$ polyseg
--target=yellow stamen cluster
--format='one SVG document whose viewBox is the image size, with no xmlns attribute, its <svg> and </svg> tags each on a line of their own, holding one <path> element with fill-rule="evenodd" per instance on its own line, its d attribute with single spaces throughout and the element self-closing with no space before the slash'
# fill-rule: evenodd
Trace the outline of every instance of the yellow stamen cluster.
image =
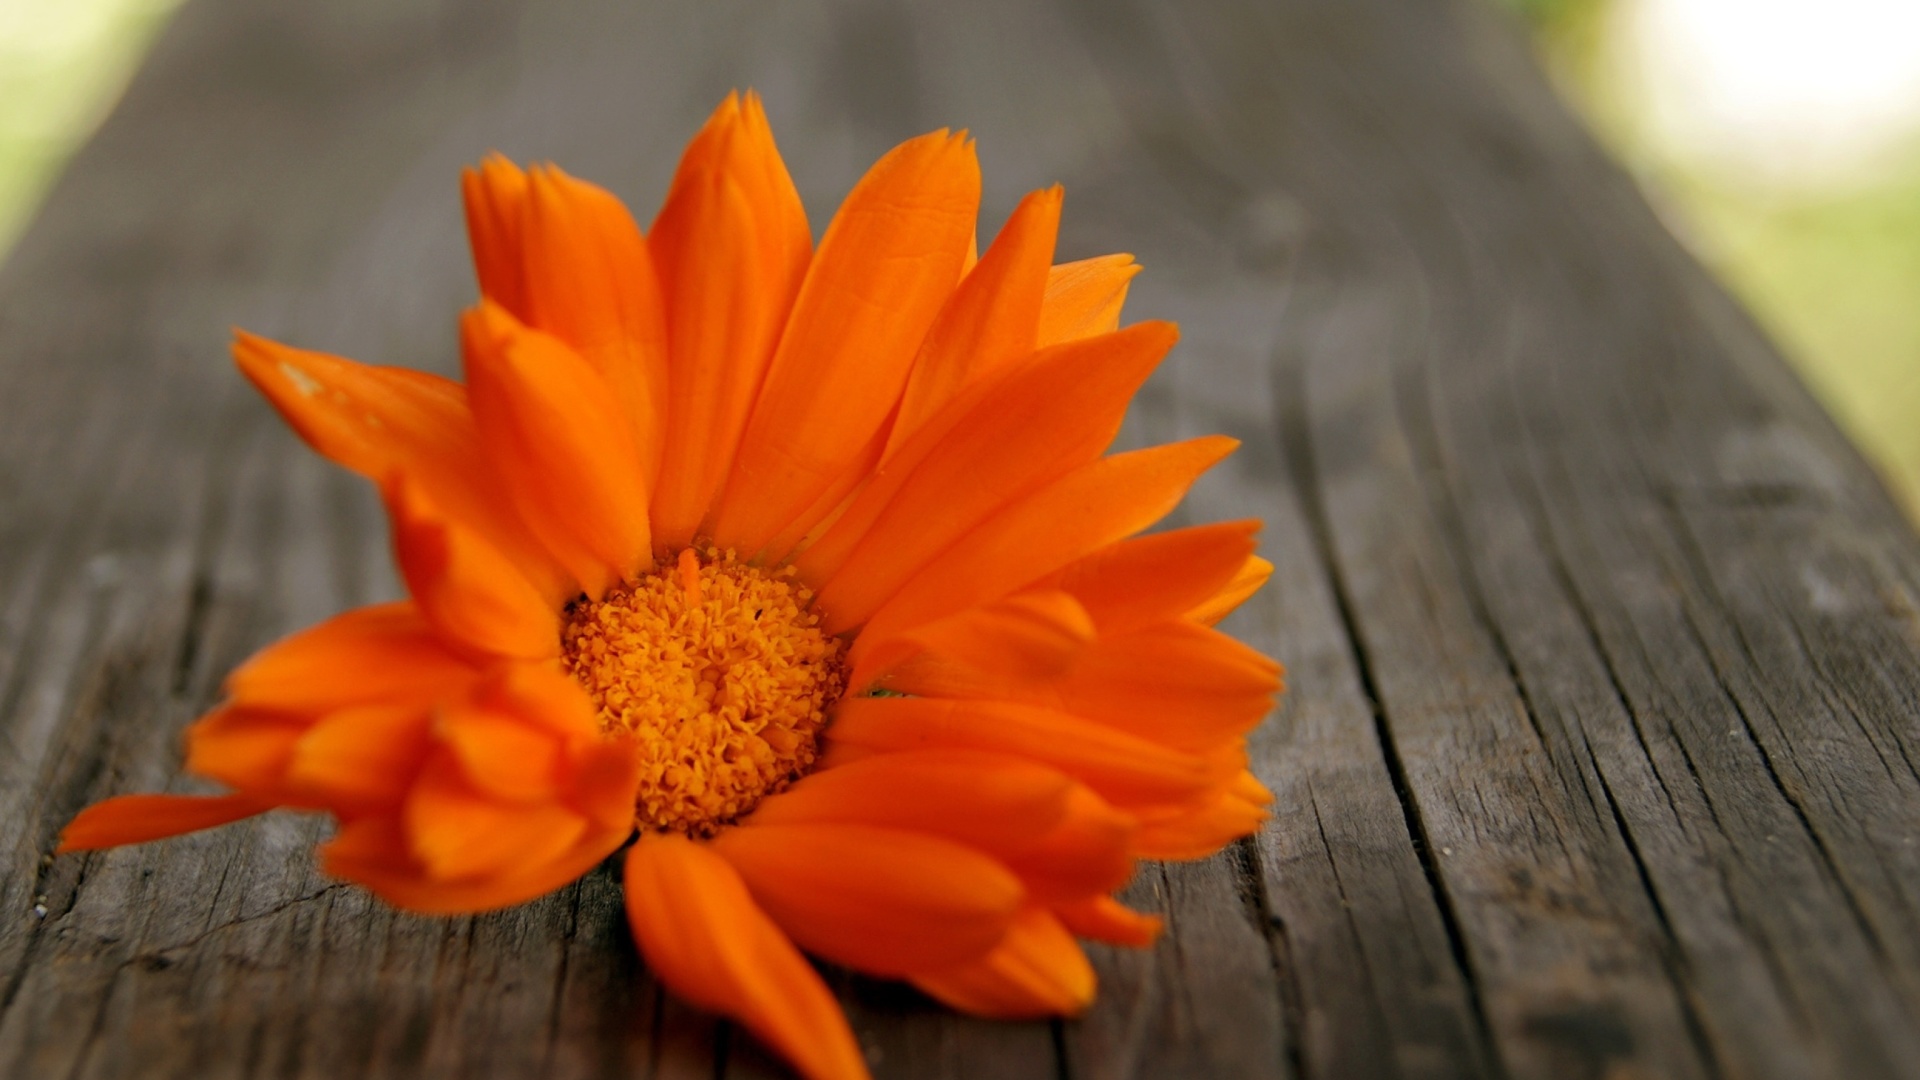
<svg viewBox="0 0 1920 1080">
<path fill-rule="evenodd" d="M 774 573 L 737 562 L 732 552 L 684 550 L 677 561 L 611 590 L 598 602 L 578 601 L 567 610 L 562 635 L 565 663 L 594 699 L 604 731 L 631 733 L 643 768 L 635 816 L 641 827 L 705 836 L 809 771 L 817 755 L 817 735 L 846 682 L 842 643 L 822 632 L 808 606 L 813 594 L 794 580 L 790 566 Z"/>
</svg>

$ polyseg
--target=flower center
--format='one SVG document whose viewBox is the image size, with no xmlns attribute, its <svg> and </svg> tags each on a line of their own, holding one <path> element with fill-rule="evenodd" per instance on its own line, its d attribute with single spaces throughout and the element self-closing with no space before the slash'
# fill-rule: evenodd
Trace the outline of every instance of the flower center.
<svg viewBox="0 0 1920 1080">
<path fill-rule="evenodd" d="M 577 601 L 566 610 L 562 634 L 564 663 L 595 701 L 602 730 L 632 734 L 642 766 L 635 818 L 642 828 L 708 835 L 809 771 L 817 755 L 817 735 L 844 688 L 847 673 L 841 641 L 824 633 L 808 606 L 813 594 L 794 579 L 791 566 L 771 572 L 734 561 L 733 552 L 683 550 L 677 561 L 610 590 L 599 602 Z"/>
</svg>

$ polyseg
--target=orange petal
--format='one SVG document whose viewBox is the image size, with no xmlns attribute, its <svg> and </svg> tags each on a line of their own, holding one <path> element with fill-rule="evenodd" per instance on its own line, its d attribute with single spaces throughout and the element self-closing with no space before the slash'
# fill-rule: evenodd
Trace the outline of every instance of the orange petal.
<svg viewBox="0 0 1920 1080">
<path fill-rule="evenodd" d="M 753 900 L 736 871 L 722 857 L 676 834 L 646 834 L 628 851 L 625 867 L 626 906 L 632 931 L 650 969 L 667 987 L 696 1005 L 735 1018 L 812 1080 L 863 1080 L 869 1075 L 841 1008 L 813 968 Z"/>
<path fill-rule="evenodd" d="M 500 874 L 457 881 L 445 881 L 427 877 L 411 850 L 406 832 L 398 818 L 381 815 L 345 821 L 333 839 L 318 847 L 323 871 L 331 876 L 361 883 L 394 907 L 425 914 L 470 914 L 511 906 L 549 893 L 586 873 L 625 842 L 632 834 L 631 821 L 615 828 L 592 828 L 558 856 L 539 863 L 516 860 Z"/>
<path fill-rule="evenodd" d="M 762 908 L 802 947 L 831 960 L 874 974 L 892 976 L 953 964 L 985 952 L 1004 934 L 1024 895 L 1018 880 L 997 861 L 951 841 L 913 832 L 844 824 L 744 826 L 723 832 L 711 842 L 712 849 L 735 867 Z"/>
<path fill-rule="evenodd" d="M 405 797 L 429 750 L 429 710 L 418 705 L 371 705 L 336 711 L 317 723 L 298 740 L 287 771 L 287 784 L 338 813 L 395 808 Z"/>
<path fill-rule="evenodd" d="M 1108 332 L 1116 328 L 1131 280 L 1141 269 L 1129 254 L 1115 254 L 1055 266 L 1050 270 L 1037 333 L 1038 345 L 1045 346 Z"/>
<path fill-rule="evenodd" d="M 466 688 L 476 676 L 476 669 L 446 646 L 414 604 L 405 601 L 351 610 L 262 649 L 226 678 L 226 691 L 233 704 L 312 717 L 339 708 L 371 703 L 428 702 Z"/>
<path fill-rule="evenodd" d="M 1279 665 L 1237 640 L 1196 624 L 1176 620 L 1129 634 L 1102 638 L 1081 653 L 1072 670 L 1032 698 L 1180 749 L 1198 751 L 1252 729 L 1268 714 L 1279 687 Z"/>
<path fill-rule="evenodd" d="M 970 386 L 995 375 L 1034 351 L 1043 299 L 1060 219 L 1063 191 L 1057 186 L 1027 195 L 1015 209 L 983 259 L 965 275 L 934 321 L 916 357 L 890 438 L 891 450 Z"/>
<path fill-rule="evenodd" d="M 1076 343 L 1035 356 L 977 396 L 953 403 L 954 416 L 942 414 L 925 423 L 921 436 L 910 439 L 832 528 L 795 561 L 805 575 L 822 583 L 819 605 L 841 629 L 861 623 L 903 584 L 989 515 L 1096 459 L 1116 436 L 1130 398 L 1178 338 L 1171 323 L 1147 323 L 1104 337 Z"/>
<path fill-rule="evenodd" d="M 113 797 L 83 809 L 62 832 L 56 854 L 79 850 L 94 850 L 151 841 L 227 824 L 272 809 L 272 804 L 246 795 L 206 796 L 184 796 L 160 794 L 138 794 Z"/>
<path fill-rule="evenodd" d="M 1272 562 L 1258 556 L 1249 556 L 1231 580 L 1224 585 L 1215 595 L 1197 605 L 1187 613 L 1187 617 L 1206 625 L 1214 625 L 1240 606 L 1268 581 L 1274 570 Z"/>
<path fill-rule="evenodd" d="M 811 239 L 803 208 L 775 145 L 758 97 L 750 92 L 744 99 L 730 94 L 688 147 L 648 241 L 659 270 L 669 330 L 669 403 L 663 466 L 651 500 L 655 538 L 662 547 L 682 546 L 694 539 L 730 469 L 743 430 L 811 255 Z"/>
<path fill-rule="evenodd" d="M 935 653 L 922 653 L 893 667 L 881 682 L 890 691 L 927 697 L 1019 702 L 1063 711 L 1174 749 L 1202 755 L 1256 726 L 1269 712 L 1280 685 L 1278 664 L 1232 638 L 1183 619 L 1120 635 L 1099 637 L 1077 653 L 1071 666 L 1054 677 L 1022 678 L 1015 667 L 967 667 Z"/>
<path fill-rule="evenodd" d="M 409 790 L 403 819 L 413 852 L 430 878 L 444 881 L 500 875 L 518 866 L 538 866 L 558 858 L 587 832 L 587 823 L 569 808 L 553 804 L 514 804 L 497 801 L 468 782 L 451 759 L 441 758 L 429 761 Z"/>
<path fill-rule="evenodd" d="M 466 779 L 489 798 L 520 802 L 563 799 L 586 816 L 603 819 L 593 808 L 591 789 L 582 792 L 578 778 L 568 778 L 575 755 L 569 747 L 601 744 L 593 701 L 575 681 L 550 664 L 520 664 L 497 669 L 469 695 L 446 702 L 438 710 L 433 732 L 449 749 Z M 631 788 L 627 788 L 622 814 L 631 817 Z"/>
<path fill-rule="evenodd" d="M 1158 814 L 1142 814 L 1140 827 L 1134 838 L 1135 849 L 1144 857 L 1167 860 L 1188 860 L 1209 857 L 1234 840 L 1254 834 L 1271 815 L 1263 808 L 1248 802 L 1233 791 L 1224 791 L 1196 807 L 1168 810 Z"/>
<path fill-rule="evenodd" d="M 604 188 L 576 179 L 549 165 L 529 171 L 528 218 L 524 234 L 528 314 L 521 320 L 562 340 L 596 369 L 612 391 L 628 423 L 638 459 L 642 484 L 650 488 L 659 468 L 667 402 L 666 330 L 660 288 L 647 244 L 624 205 Z"/>
<path fill-rule="evenodd" d="M 1061 821 L 1024 849 L 1007 857 L 1007 866 L 1019 876 L 1034 901 L 1051 904 L 1107 893 L 1124 885 L 1134 874 L 1132 842 L 1137 826 L 1132 815 L 1121 812 L 1086 788 L 1077 786 L 1070 793 L 1067 812 Z"/>
<path fill-rule="evenodd" d="M 853 645 L 849 657 L 857 664 L 865 649 L 900 632 L 967 607 L 1003 596 L 1085 555 L 1142 530 L 1173 509 L 1196 478 L 1239 444 L 1229 437 L 1213 436 L 1106 457 L 1075 470 L 982 523 L 906 584 L 875 615 Z M 828 610 L 825 624 L 830 633 L 850 628 L 840 613 Z"/>
<path fill-rule="evenodd" d="M 1026 758 L 1059 769 L 1121 805 L 1186 802 L 1200 795 L 1210 784 L 1206 761 L 1072 715 L 1034 706 L 993 701 L 962 701 L 906 697 L 858 697 L 842 700 L 827 731 L 828 743 L 884 750 L 967 748 Z"/>
<path fill-rule="evenodd" d="M 1061 674 L 1096 637 L 1095 627 L 1085 609 L 1071 595 L 1059 590 L 1029 590 L 1004 600 L 974 608 L 935 621 L 868 651 L 849 679 L 849 686 L 862 690 L 902 660 L 924 651 L 970 669 L 991 671 L 1015 683 L 1030 683 Z"/>
<path fill-rule="evenodd" d="M 883 157 L 854 188 L 830 226 L 804 280 L 747 427 L 713 521 L 713 538 L 744 553 L 758 551 L 845 473 L 894 412 L 918 347 L 958 277 L 977 211 L 980 175 L 970 140 L 941 131 L 909 141 Z"/>
<path fill-rule="evenodd" d="M 557 656 L 559 649 L 559 629 L 556 609 L 518 569 L 479 535 L 446 516 L 417 482 L 398 472 L 383 487 L 393 531 L 397 563 L 422 614 L 446 637 L 481 653 L 529 659 Z"/>
<path fill-rule="evenodd" d="M 1022 910 L 1003 940 L 987 955 L 946 969 L 913 975 L 912 984 L 939 1000 L 966 1013 L 998 1019 L 1032 1019 L 1080 1014 L 1093 1001 L 1098 980 L 1084 953 L 1058 919 L 1042 908 L 1032 907 Z"/>
<path fill-rule="evenodd" d="M 197 720 L 186 730 L 186 770 L 213 779 L 244 793 L 281 802 L 287 798 L 284 781 L 298 741 L 311 728 L 314 718 L 225 704 Z"/>
<path fill-rule="evenodd" d="M 610 386 L 630 426 L 646 479 L 658 466 L 666 386 L 665 330 L 658 283 L 644 239 L 623 204 L 603 188 L 574 178 L 549 164 L 525 172 L 498 155 L 492 155 L 477 169 L 462 173 L 469 229 L 483 296 L 527 325 L 560 338 L 596 368 Z"/>
<path fill-rule="evenodd" d="M 526 173 L 500 154 L 490 154 L 477 168 L 462 169 L 461 184 L 469 239 L 481 294 L 524 320 L 529 310 L 523 242 L 529 186 Z"/>
<path fill-rule="evenodd" d="M 1108 896 L 1100 896 L 1053 906 L 1054 913 L 1068 930 L 1080 937 L 1144 949 L 1156 940 L 1164 926 L 1163 919 L 1133 911 Z"/>
<path fill-rule="evenodd" d="M 747 821 L 755 826 L 842 822 L 937 834 L 991 852 L 1022 851 L 1055 828 L 1067 814 L 1069 792 L 1076 786 L 1060 772 L 1020 758 L 972 750 L 936 749 L 880 755 L 812 774 L 761 803 Z"/>
<path fill-rule="evenodd" d="M 1218 595 L 1244 566 L 1253 549 L 1259 521 L 1237 521 L 1160 532 L 1123 541 L 1068 566 L 1051 582 L 1079 600 L 1103 635 L 1123 633 L 1173 619 Z"/>
<path fill-rule="evenodd" d="M 407 369 L 369 366 L 321 353 L 292 348 L 237 330 L 232 352 L 239 367 L 300 436 L 322 455 L 378 483 L 395 471 L 406 472 L 451 517 L 476 530 L 508 558 L 553 601 L 572 594 L 562 570 L 529 533 L 494 484 L 481 456 L 479 438 L 464 388 L 450 380 Z"/>
<path fill-rule="evenodd" d="M 461 329 L 468 386 L 484 449 L 524 521 L 591 597 L 650 564 L 646 494 L 628 422 L 619 412 L 605 379 L 573 350 L 554 337 L 526 327 L 501 308 L 485 301 L 462 317 Z"/>
</svg>

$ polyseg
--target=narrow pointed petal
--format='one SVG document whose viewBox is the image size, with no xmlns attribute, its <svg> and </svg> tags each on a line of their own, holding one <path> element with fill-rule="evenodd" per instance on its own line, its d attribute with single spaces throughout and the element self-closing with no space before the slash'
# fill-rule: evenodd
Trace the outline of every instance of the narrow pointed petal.
<svg viewBox="0 0 1920 1080">
<path fill-rule="evenodd" d="M 606 190 L 569 176 L 553 166 L 531 169 L 528 179 L 527 221 L 523 232 L 527 309 L 522 321 L 561 340 L 594 367 L 611 390 L 627 422 L 644 485 L 650 487 L 658 471 L 664 437 L 667 394 L 666 330 L 659 284 L 647 244 L 624 205 Z"/>
<path fill-rule="evenodd" d="M 754 901 L 736 871 L 725 860 L 682 836 L 648 833 L 627 854 L 624 878 L 627 914 L 635 937 L 651 971 L 678 995 L 699 1006 L 733 1018 L 788 1059 L 808 1080 L 865 1080 L 869 1076 L 857 1044 L 837 1002 L 813 968 Z"/>
<path fill-rule="evenodd" d="M 523 242 L 529 186 L 526 173 L 502 155 L 490 154 L 478 167 L 461 170 L 462 191 L 469 241 L 481 294 L 524 320 L 529 312 Z"/>
<path fill-rule="evenodd" d="M 1043 908 L 1029 907 L 1017 917 L 1005 938 L 986 956 L 944 970 L 916 974 L 910 981 L 923 991 L 954 1008 L 975 1015 L 998 1019 L 1028 1019 L 1077 1015 L 1093 1002 L 1097 986 L 1096 976 L 1082 949 L 1056 917 Z"/>
<path fill-rule="evenodd" d="M 979 171 L 970 140 L 938 132 L 907 142 L 882 158 L 854 189 L 829 228 L 808 271 L 750 419 L 712 525 L 716 541 L 755 553 L 836 482 L 893 415 L 920 343 L 958 277 L 979 204 Z"/>
<path fill-rule="evenodd" d="M 651 563 L 645 490 L 628 423 L 619 411 L 604 377 L 557 338 L 523 326 L 503 309 L 485 301 L 462 318 L 462 335 L 468 385 L 483 448 L 523 520 L 591 597 Z"/>
<path fill-rule="evenodd" d="M 1250 556 L 1231 580 L 1214 595 L 1189 611 L 1187 617 L 1208 626 L 1216 624 L 1246 601 L 1269 580 L 1274 570 L 1272 562 L 1258 556 Z"/>
<path fill-rule="evenodd" d="M 769 826 L 745 825 L 720 833 L 709 846 L 737 870 L 760 906 L 802 947 L 825 958 L 874 974 L 893 976 L 956 963 L 985 952 L 1004 934 L 1024 895 L 1018 879 L 996 860 L 950 841 L 913 832 L 837 823 Z"/>
<path fill-rule="evenodd" d="M 1021 702 L 1067 712 L 1167 747 L 1202 755 L 1253 728 L 1269 712 L 1280 685 L 1280 666 L 1237 640 L 1181 618 L 1130 633 L 1098 637 L 1077 653 L 1071 666 L 1058 675 L 1036 679 L 1019 674 L 1017 667 L 969 667 L 933 653 L 921 653 L 890 668 L 880 684 L 902 694 L 981 701 Z"/>
<path fill-rule="evenodd" d="M 228 704 L 215 709 L 189 726 L 185 734 L 187 771 L 222 783 L 238 791 L 275 801 L 287 801 L 285 778 L 299 740 L 310 730 L 316 718 Z"/>
<path fill-rule="evenodd" d="M 410 787 L 403 817 L 413 854 L 420 860 L 429 878 L 446 881 L 501 875 L 519 866 L 542 865 L 557 858 L 586 833 L 586 822 L 567 808 L 552 804 L 521 805 L 499 802 L 468 782 L 450 759 L 431 760 Z"/>
<path fill-rule="evenodd" d="M 485 465 L 466 389 L 450 380 L 407 369 L 369 366 L 326 354 L 292 348 L 237 330 L 233 350 L 237 365 L 299 435 L 323 456 L 380 484 L 397 470 L 419 485 L 447 515 L 480 533 L 550 599 L 557 602 L 569 595 L 567 576 L 518 518 Z"/>
<path fill-rule="evenodd" d="M 228 824 L 272 809 L 272 805 L 246 795 L 208 796 L 184 796 L 160 794 L 138 794 L 113 797 L 83 809 L 63 830 L 56 853 L 100 849 L 147 842 Z"/>
<path fill-rule="evenodd" d="M 1073 903 L 1056 905 L 1053 910 L 1064 926 L 1076 936 L 1143 949 L 1154 943 L 1164 927 L 1163 919 L 1133 911 L 1107 895 Z"/>
<path fill-rule="evenodd" d="M 1085 648 L 1097 641 L 1096 626 L 1076 598 L 1062 590 L 1028 590 L 998 602 L 971 608 L 920 627 L 868 652 L 851 674 L 848 685 L 857 691 L 886 680 L 886 673 L 902 661 L 923 653 L 971 670 L 987 670 L 1013 684 L 1028 684 L 1062 674 Z"/>
<path fill-rule="evenodd" d="M 422 487 L 402 474 L 395 474 L 383 488 L 393 531 L 396 560 L 409 589 L 424 616 L 446 637 L 481 654 L 533 659 L 557 656 L 559 651 L 559 627 L 556 609 L 514 564 L 473 531 L 444 514 Z"/>
<path fill-rule="evenodd" d="M 540 863 L 517 859 L 505 872 L 455 881 L 429 877 L 412 851 L 406 830 L 398 818 L 379 815 L 347 820 L 332 839 L 318 847 L 322 869 L 327 875 L 361 884 L 395 907 L 423 914 L 438 915 L 473 914 L 516 905 L 554 891 L 586 873 L 622 845 L 631 835 L 631 822 L 618 827 L 589 829 L 564 851 Z"/>
<path fill-rule="evenodd" d="M 1098 257 L 1053 267 L 1050 273 L 1037 333 L 1038 345 L 1045 346 L 1109 332 L 1117 327 L 1131 279 L 1142 269 L 1130 255 L 1118 254 Z"/>
<path fill-rule="evenodd" d="M 1133 876 L 1136 821 L 1130 813 L 1122 812 L 1084 786 L 1076 786 L 1069 795 L 1067 811 L 1059 823 L 1032 842 L 1028 847 L 1007 857 L 1007 864 L 1021 879 L 1033 901 L 1045 904 L 1069 902 L 1091 895 L 1105 894 L 1124 885 Z"/>
<path fill-rule="evenodd" d="M 1254 834 L 1271 815 L 1264 807 L 1255 805 L 1229 789 L 1194 807 L 1167 811 L 1158 815 L 1144 815 L 1134 839 L 1135 848 L 1143 857 L 1167 860 L 1192 860 L 1211 856 L 1227 843 Z"/>
<path fill-rule="evenodd" d="M 371 705 L 336 711 L 311 727 L 295 744 L 285 780 L 289 786 L 337 812 L 391 811 L 399 805 L 430 751 L 429 711 L 421 706 Z"/>
<path fill-rule="evenodd" d="M 1068 566 L 1052 583 L 1072 595 L 1083 605 L 1102 635 L 1122 634 L 1182 616 L 1227 588 L 1251 555 L 1259 521 L 1236 521 L 1166 531 L 1126 540 Z"/>
<path fill-rule="evenodd" d="M 1146 323 L 1109 336 L 1068 345 L 1034 357 L 977 396 L 952 403 L 953 415 L 942 414 L 927 422 L 826 533 L 795 561 L 804 573 L 823 583 L 820 604 L 843 627 L 863 621 L 903 584 L 990 515 L 1097 459 L 1117 434 L 1129 400 L 1178 339 L 1171 323 Z"/>
<path fill-rule="evenodd" d="M 843 700 L 828 731 L 829 746 L 844 745 L 883 750 L 949 748 L 978 750 L 1024 757 L 1050 766 L 1084 782 L 1095 791 L 1121 805 L 1184 803 L 1207 791 L 1211 774 L 1204 760 L 1081 718 L 1038 706 L 988 701 L 958 701 L 911 697 L 860 697 Z"/>
<path fill-rule="evenodd" d="M 994 852 L 1022 851 L 1059 825 L 1066 815 L 1073 782 L 1060 772 L 1015 756 L 968 750 L 936 749 L 890 754 L 816 772 L 760 804 L 748 820 L 754 826 L 841 822 L 929 833 Z"/>
<path fill-rule="evenodd" d="M 1213 436 L 1106 457 L 1082 467 L 999 512 L 973 530 L 904 586 L 873 615 L 849 652 L 856 665 L 866 650 L 901 632 L 972 605 L 1002 597 L 1087 554 L 1139 532 L 1172 510 L 1198 476 L 1238 446 L 1236 439 Z M 825 611 L 828 632 L 842 632 L 859 621 L 832 609 Z"/>
<path fill-rule="evenodd" d="M 687 544 L 697 535 L 732 465 L 739 441 L 811 256 L 811 238 L 798 195 L 776 149 L 757 96 L 730 95 L 689 146 L 648 240 L 661 280 L 669 340 L 667 435 L 659 481 L 651 496 L 656 541 L 667 548 Z"/>
<path fill-rule="evenodd" d="M 931 327 L 916 357 L 890 438 L 889 449 L 897 446 L 970 386 L 993 377 L 1035 350 L 1041 310 L 1060 219 L 1063 191 L 1057 186 L 1023 198 L 979 264 L 968 270 Z"/>
<path fill-rule="evenodd" d="M 401 602 L 354 609 L 265 647 L 228 676 L 225 685 L 231 703 L 256 709 L 309 716 L 361 704 L 415 701 L 426 702 L 468 686 L 478 675 L 474 665 L 447 647 L 413 602 Z"/>
</svg>

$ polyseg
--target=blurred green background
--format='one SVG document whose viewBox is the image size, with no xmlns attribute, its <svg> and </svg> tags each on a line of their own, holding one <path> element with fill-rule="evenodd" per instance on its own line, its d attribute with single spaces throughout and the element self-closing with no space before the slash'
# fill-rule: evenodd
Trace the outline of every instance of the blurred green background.
<svg viewBox="0 0 1920 1080">
<path fill-rule="evenodd" d="M 1561 91 L 1639 180 L 1670 226 L 1750 306 L 1876 463 L 1911 512 L 1920 512 L 1920 0 L 1492 0 L 1526 23 Z M 10 247 L 58 170 L 102 118 L 178 0 L 0 0 L 0 253 Z"/>
</svg>

